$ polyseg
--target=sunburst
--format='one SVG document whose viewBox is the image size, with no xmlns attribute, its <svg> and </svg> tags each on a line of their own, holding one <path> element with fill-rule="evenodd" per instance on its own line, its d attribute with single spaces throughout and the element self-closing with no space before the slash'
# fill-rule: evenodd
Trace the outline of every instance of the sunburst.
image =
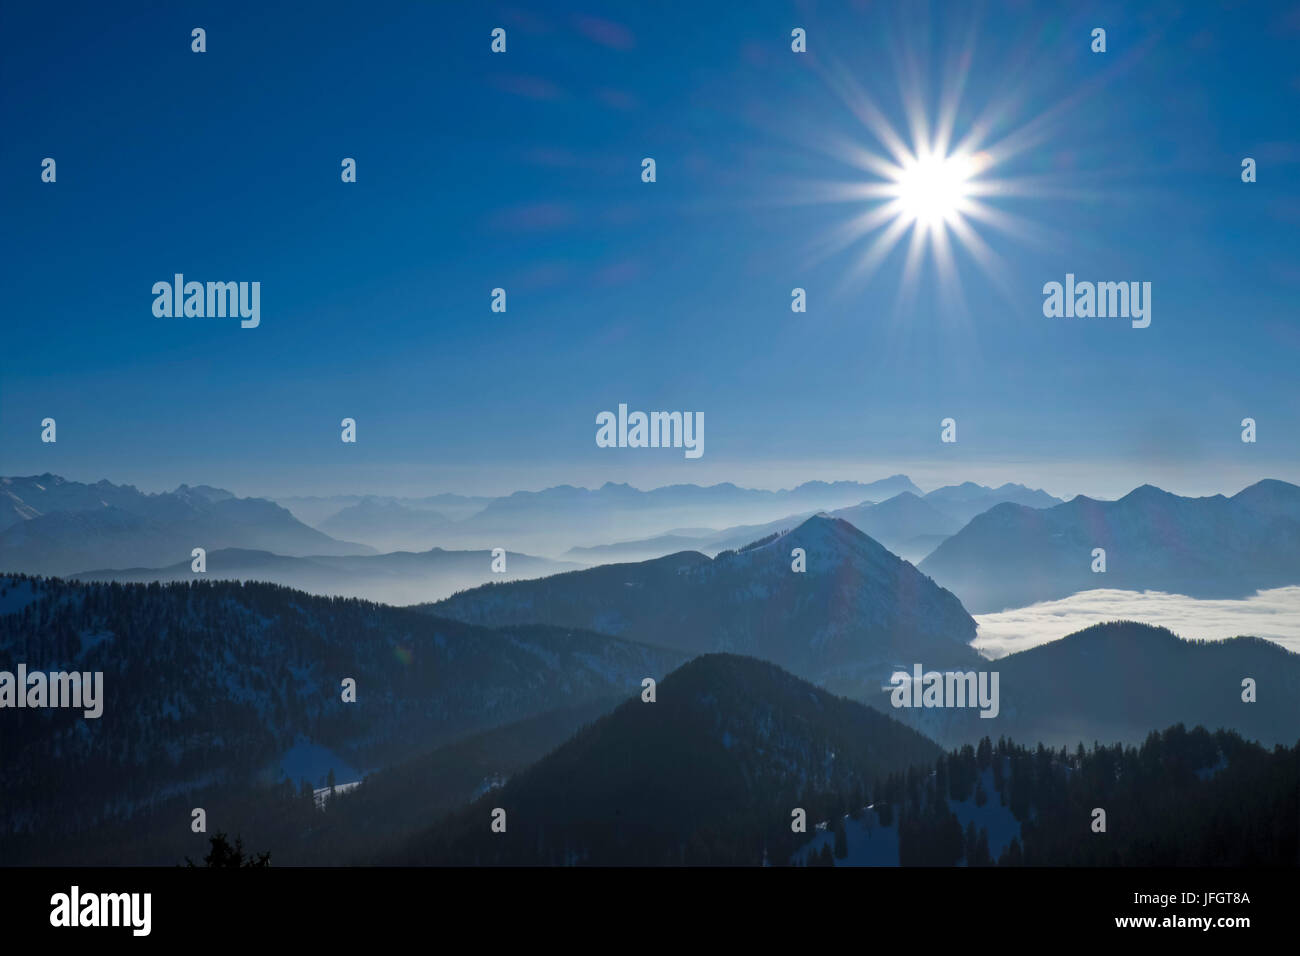
<svg viewBox="0 0 1300 956">
<path fill-rule="evenodd" d="M 1063 198 L 1079 189 L 1048 176 L 1029 177 L 1007 175 L 1014 159 L 1046 142 L 1071 103 L 1059 103 L 1019 125 L 1008 125 L 1011 102 L 989 102 L 980 115 L 967 115 L 960 139 L 956 138 L 959 104 L 972 58 L 969 47 L 955 56 L 933 111 L 929 111 L 916 72 L 903 69 L 899 77 L 905 132 L 899 130 L 841 62 L 828 59 L 820 69 L 823 78 L 857 120 L 861 128 L 847 133 L 823 129 L 806 142 L 856 171 L 856 178 L 843 181 L 809 181 L 787 193 L 787 201 L 848 204 L 851 215 L 810 240 L 813 262 L 850 250 L 854 253 L 842 280 L 845 288 L 867 282 L 894 250 L 906 244 L 899 295 L 914 287 L 929 260 L 943 288 L 961 294 L 955 253 L 959 250 L 1010 300 L 1014 297 L 1006 264 L 985 237 L 996 231 L 1016 241 L 1046 244 L 1057 240 L 1050 228 L 1008 210 L 1008 200 L 1031 198 Z M 995 128 L 1002 131 L 995 141 L 991 134 Z"/>
</svg>

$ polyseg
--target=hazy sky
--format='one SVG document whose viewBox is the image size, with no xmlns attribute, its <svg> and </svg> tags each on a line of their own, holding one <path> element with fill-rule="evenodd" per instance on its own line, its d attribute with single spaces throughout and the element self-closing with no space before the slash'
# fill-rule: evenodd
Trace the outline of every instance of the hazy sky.
<svg viewBox="0 0 1300 956">
<path fill-rule="evenodd" d="M 207 481 L 244 494 L 498 492 L 561 483 L 720 481 L 767 487 L 905 472 L 926 487 L 959 480 L 1020 481 L 1060 494 L 1117 495 L 1147 480 L 1183 493 L 1231 492 L 1264 475 L 1299 480 L 1300 414 L 1295 375 L 1300 287 L 1300 15 L 1293 4 L 993 4 L 860 4 L 541 4 L 325 3 L 271 10 L 258 3 L 89 5 L 57 17 L 35 3 L 0 9 L 2 256 L 7 294 L 0 325 L 0 474 L 54 473 L 158 488 Z M 850 160 L 861 150 L 888 155 L 863 106 L 872 103 L 910 145 L 904 89 L 933 127 L 945 87 L 962 77 L 963 50 L 971 57 L 953 120 L 954 142 L 979 129 L 1000 191 L 981 198 L 1001 218 L 971 227 L 1004 264 L 996 281 L 960 243 L 947 270 L 926 255 L 912 284 L 903 283 L 907 237 L 866 281 L 853 276 L 876 232 L 835 248 L 835 238 L 877 201 L 802 202 L 878 179 Z M 595 415 L 618 407 L 704 412 L 704 457 L 688 461 L 679 449 L 597 449 Z M 180 272 L 193 281 L 260 281 L 261 326 L 242 330 L 237 319 L 155 318 L 151 286 Z M 1081 280 L 1151 282 L 1151 320 L 1044 318 L 1042 286 L 1069 273 Z M 57 418 L 58 444 L 41 444 L 39 421 Z M 958 420 L 958 444 L 939 443 L 942 418 Z M 339 441 L 341 418 L 357 419 L 358 444 Z M 790 30 L 807 29 L 809 53 L 791 53 Z M 1239 422 L 1258 420 L 1259 443 L 1241 443 Z M 340 183 L 341 158 L 357 159 L 358 182 Z M 206 28 L 208 53 L 190 52 L 192 27 Z M 508 312 L 489 311 L 492 288 L 507 289 Z M 1107 29 L 1107 53 L 1090 52 L 1090 30 Z M 57 183 L 40 182 L 42 158 L 57 159 Z M 807 289 L 808 312 L 790 312 L 793 287 Z M 507 29 L 507 53 L 488 50 L 495 26 Z M 1258 183 L 1240 182 L 1245 156 L 1258 161 Z M 641 158 L 656 158 L 657 183 L 641 182 Z"/>
</svg>

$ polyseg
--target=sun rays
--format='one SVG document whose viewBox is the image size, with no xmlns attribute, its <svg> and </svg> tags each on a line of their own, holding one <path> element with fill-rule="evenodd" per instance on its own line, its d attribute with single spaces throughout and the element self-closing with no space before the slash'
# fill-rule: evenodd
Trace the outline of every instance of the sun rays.
<svg viewBox="0 0 1300 956">
<path fill-rule="evenodd" d="M 839 293 L 851 293 L 866 285 L 895 251 L 903 250 L 898 289 L 900 301 L 908 301 L 923 278 L 960 311 L 966 309 L 958 263 L 974 267 L 1005 302 L 1013 300 L 1008 267 L 991 242 L 996 234 L 1014 243 L 1044 245 L 1054 240 L 1051 228 L 1009 208 L 1022 200 L 1080 198 L 1080 186 L 1043 170 L 1041 164 L 1020 162 L 1051 141 L 1067 103 L 1031 112 L 1026 107 L 1034 93 L 1021 82 L 999 95 L 984 91 L 985 103 L 964 103 L 974 44 L 968 36 L 963 46 L 945 57 L 937 97 L 928 97 L 922 77 L 928 73 L 904 43 L 897 44 L 895 71 L 900 110 L 890 114 L 859 80 L 864 71 L 851 70 L 840 60 L 824 60 L 817 72 L 856 122 L 839 129 L 809 129 L 805 144 L 847 168 L 850 174 L 791 183 L 785 198 L 793 204 L 827 204 L 847 211 L 829 220 L 825 229 L 808 238 L 809 266 L 837 257 L 844 261 Z"/>
</svg>

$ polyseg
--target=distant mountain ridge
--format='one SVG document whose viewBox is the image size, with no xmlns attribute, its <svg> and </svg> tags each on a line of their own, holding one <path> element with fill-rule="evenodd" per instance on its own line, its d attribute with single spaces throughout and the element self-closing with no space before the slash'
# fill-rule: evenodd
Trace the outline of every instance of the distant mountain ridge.
<svg viewBox="0 0 1300 956">
<path fill-rule="evenodd" d="M 1063 503 L 1062 499 L 1055 497 L 1040 489 L 1031 489 L 1023 485 L 1007 482 L 995 489 L 968 481 L 958 485 L 945 486 L 925 494 L 924 500 L 963 525 L 979 514 L 998 504 L 1008 502 L 1038 509 L 1050 507 Z"/>
<path fill-rule="evenodd" d="M 962 521 L 933 505 L 928 496 L 920 497 L 908 491 L 877 504 L 864 504 L 831 512 L 833 516 L 845 520 L 892 551 L 909 560 L 920 561 L 936 542 L 958 531 L 962 525 Z"/>
<path fill-rule="evenodd" d="M 564 484 L 537 492 L 518 492 L 494 500 L 478 513 L 444 530 L 445 542 L 496 540 L 510 541 L 521 550 L 550 554 L 563 553 L 567 548 L 601 545 L 642 535 L 653 536 L 686 526 L 711 527 L 760 523 L 779 518 L 784 511 L 815 512 L 888 497 L 903 491 L 920 491 L 906 476 L 896 475 L 875 482 L 808 482 L 787 490 L 773 491 L 743 488 L 728 482 L 707 486 L 679 484 L 643 491 L 626 484 L 609 482 L 593 490 Z"/>
<path fill-rule="evenodd" d="M 727 482 L 711 485 L 679 484 L 644 490 L 613 482 L 591 489 L 565 485 L 495 497 L 440 494 L 416 498 L 370 495 L 279 498 L 280 510 L 264 499 L 241 499 L 227 491 L 202 484 L 154 494 L 106 481 L 86 484 L 47 474 L 0 480 L 0 569 L 65 575 L 93 569 L 158 567 L 172 564 L 194 547 L 263 550 L 290 556 L 365 554 L 377 551 L 477 550 L 496 547 L 539 556 L 563 554 L 585 562 L 661 556 L 681 547 L 667 547 L 677 528 L 698 529 L 705 542 L 679 544 L 712 553 L 793 525 L 818 512 L 837 513 L 851 507 L 868 532 L 911 560 L 919 560 L 952 530 L 953 522 L 934 514 L 889 518 L 890 509 L 902 511 L 900 495 L 922 499 L 920 489 L 902 474 L 875 481 L 811 481 L 780 491 L 745 488 Z M 1051 497 L 1012 484 L 993 490 L 969 483 L 930 493 L 952 499 L 951 510 L 973 509 L 998 497 L 1028 502 Z M 635 541 L 639 532 L 652 538 L 645 547 L 610 543 Z M 866 523 L 867 508 L 894 501 Z"/>
<path fill-rule="evenodd" d="M 450 524 L 451 520 L 440 512 L 409 507 L 396 502 L 377 498 L 365 498 L 356 504 L 346 507 L 318 524 L 318 530 L 339 538 L 361 540 L 384 551 L 424 551 L 434 546 L 438 533 Z"/>
<path fill-rule="evenodd" d="M 191 507 L 235 498 L 230 492 L 204 485 L 191 487 L 182 483 L 175 491 L 155 494 L 142 493 L 132 485 L 115 485 L 105 480 L 90 484 L 71 481 L 47 472 L 43 475 L 20 477 L 0 477 L 0 531 L 21 522 L 57 512 L 97 511 L 104 508 L 116 508 L 129 513 L 163 517 L 184 515 Z"/>
<path fill-rule="evenodd" d="M 966 515 L 976 513 L 1005 500 L 1042 508 L 1062 502 L 1045 492 L 1028 489 L 1021 485 L 1006 484 L 996 489 L 970 483 L 945 487 L 924 495 L 908 488 L 880 501 L 862 501 L 825 512 L 832 517 L 843 519 L 903 558 L 917 564 L 947 537 L 959 530 L 967 520 Z M 816 512 L 790 514 L 772 521 L 712 531 L 707 529 L 680 530 L 648 538 L 570 549 L 565 556 L 589 562 L 646 560 L 689 548 L 708 554 L 740 546 L 765 535 L 795 527 Z"/>
<path fill-rule="evenodd" d="M 368 501 L 384 504 L 393 504 L 415 511 L 434 511 L 452 521 L 464 519 L 479 511 L 494 499 L 489 496 L 467 496 L 447 493 L 419 497 L 359 494 L 319 496 L 272 496 L 277 503 L 291 511 L 300 520 L 311 526 L 316 527 L 341 511 Z"/>
<path fill-rule="evenodd" d="M 147 495 L 130 486 L 116 486 L 104 481 L 88 485 L 49 475 L 0 478 L 5 526 L 0 531 L 0 571 L 64 575 L 94 567 L 158 566 L 187 558 L 196 546 L 210 551 L 235 546 L 292 555 L 337 555 L 374 553 L 369 547 L 335 539 L 298 521 L 291 513 L 266 499 L 239 498 L 219 488 L 181 485 L 174 491 Z"/>
<path fill-rule="evenodd" d="M 937 547 L 919 567 L 959 596 L 972 612 L 983 613 L 1059 598 L 1096 587 L 1163 591 L 1197 597 L 1241 598 L 1261 589 L 1300 584 L 1300 487 L 1276 480 L 1263 480 L 1231 497 L 1184 498 L 1146 484 L 1113 502 L 1082 497 L 1042 510 L 1002 503 L 972 519 L 968 525 Z M 1106 572 L 1092 572 L 1094 548 L 1105 549 Z"/>
</svg>

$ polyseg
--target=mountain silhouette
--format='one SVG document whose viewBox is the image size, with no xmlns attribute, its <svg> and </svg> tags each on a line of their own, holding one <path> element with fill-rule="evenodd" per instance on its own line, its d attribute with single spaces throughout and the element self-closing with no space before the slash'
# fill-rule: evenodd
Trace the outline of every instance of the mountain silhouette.
<svg viewBox="0 0 1300 956">
<path fill-rule="evenodd" d="M 887 678 L 896 662 L 970 663 L 982 660 L 968 645 L 975 635 L 975 624 L 954 596 L 845 521 L 817 515 L 787 533 L 709 558 L 697 552 L 684 552 L 645 562 L 609 565 L 532 581 L 489 585 L 461 593 L 429 607 L 432 613 L 490 626 L 538 621 L 585 628 L 673 647 L 692 654 L 723 651 L 760 657 L 843 693 Z M 806 572 L 792 571 L 792 553 L 797 547 L 806 553 Z"/>
<path fill-rule="evenodd" d="M 956 708 L 893 708 L 883 690 L 870 702 L 948 747 L 977 741 L 987 734 L 1058 747 L 1107 742 L 1139 743 L 1153 730 L 1178 724 L 1228 730 L 1268 746 L 1300 741 L 1300 655 L 1261 638 L 1241 637 L 1219 641 L 1184 640 L 1165 628 L 1127 621 L 1101 623 L 1054 641 L 983 664 L 979 669 L 999 672 L 1000 712 L 995 719 L 980 718 L 975 710 Z M 1242 700 L 1245 678 L 1254 681 L 1255 702 Z"/>
<path fill-rule="evenodd" d="M 1273 480 L 1256 484 L 1232 497 L 1184 498 L 1145 484 L 1117 501 L 1099 501 L 1081 496 L 1063 504 L 1041 510 L 1005 503 L 980 514 L 923 560 L 919 568 L 959 596 L 970 611 L 980 614 L 1062 597 L 1099 587 L 1171 592 L 1201 598 L 1242 598 L 1262 589 L 1300 584 L 1300 487 Z M 1094 548 L 1105 550 L 1105 573 L 1092 571 Z"/>
<path fill-rule="evenodd" d="M 804 837 L 791 832 L 792 811 L 801 807 L 815 823 L 827 798 L 868 790 L 878 779 L 939 757 L 940 749 L 919 734 L 865 706 L 831 694 L 760 660 L 728 654 L 709 654 L 683 665 L 658 684 L 655 703 L 633 698 L 577 734 L 557 750 L 445 823 L 438 824 L 381 863 L 549 863 L 639 865 L 674 864 L 760 864 L 765 854 L 783 861 Z M 496 835 L 488 829 L 492 809 L 505 809 L 507 831 Z"/>
<path fill-rule="evenodd" d="M 337 555 L 374 553 L 367 545 L 339 541 L 297 520 L 289 511 L 265 499 L 239 498 L 218 488 L 179 486 L 173 493 L 143 494 L 131 486 L 116 486 L 103 481 L 90 486 L 48 474 L 26 478 L 0 478 L 0 571 L 65 575 L 91 568 L 157 566 L 188 559 L 193 549 L 248 548 L 290 555 Z"/>
</svg>

